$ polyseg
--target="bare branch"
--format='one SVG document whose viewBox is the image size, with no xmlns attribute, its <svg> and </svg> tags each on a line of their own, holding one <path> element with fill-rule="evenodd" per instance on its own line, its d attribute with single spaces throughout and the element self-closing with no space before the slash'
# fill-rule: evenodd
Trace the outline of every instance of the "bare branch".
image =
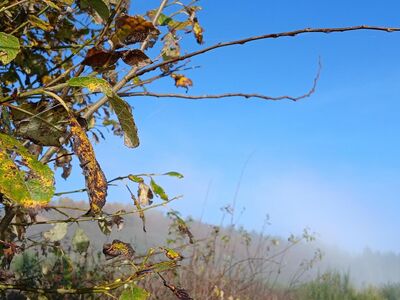
<svg viewBox="0 0 400 300">
<path fill-rule="evenodd" d="M 381 27 L 375 26 L 362 25 L 358 26 L 347 27 L 329 28 L 308 28 L 286 32 L 277 33 L 273 33 L 241 39 L 228 42 L 222 42 L 206 48 L 175 58 L 171 59 L 149 67 L 141 70 L 132 76 L 133 77 L 142 75 L 163 66 L 190 58 L 219 48 L 235 45 L 241 45 L 250 42 L 265 39 L 274 39 L 284 37 L 292 37 L 303 34 L 308 33 L 324 33 L 341 32 L 363 30 L 383 31 L 388 32 L 399 32 L 400 28 L 394 27 Z"/>
<path fill-rule="evenodd" d="M 119 97 L 142 96 L 147 96 L 161 98 L 178 98 L 195 100 L 206 99 L 215 99 L 235 97 L 242 97 L 247 99 L 252 98 L 256 98 L 273 101 L 286 100 L 298 101 L 305 98 L 310 97 L 314 92 L 315 94 L 316 87 L 320 77 L 321 67 L 322 69 L 321 61 L 319 61 L 318 66 L 318 70 L 313 82 L 311 89 L 306 93 L 300 96 L 292 96 L 288 95 L 276 96 L 270 96 L 262 94 L 254 93 L 225 93 L 221 94 L 201 95 L 193 95 L 170 93 L 164 93 L 142 92 L 132 92 L 118 93 Z"/>
</svg>

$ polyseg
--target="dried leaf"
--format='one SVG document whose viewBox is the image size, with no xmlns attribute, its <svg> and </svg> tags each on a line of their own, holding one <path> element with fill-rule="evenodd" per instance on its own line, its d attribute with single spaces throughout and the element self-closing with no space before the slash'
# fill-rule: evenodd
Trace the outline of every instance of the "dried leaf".
<svg viewBox="0 0 400 300">
<path fill-rule="evenodd" d="M 0 62 L 1 62 L 5 65 L 9 63 L 16 58 L 16 57 L 20 50 L 20 44 L 18 38 L 12 35 L 4 33 L 5 32 L 0 32 Z"/>
<path fill-rule="evenodd" d="M 127 188 L 133 201 L 136 208 L 142 221 L 142 228 L 145 233 L 146 231 L 146 223 L 144 211 L 142 209 L 140 202 L 136 199 L 134 195 L 130 189 L 128 185 Z M 147 196 L 146 200 L 147 199 L 149 195 L 149 191 L 148 190 L 146 194 Z M 140 193 L 140 189 L 139 187 L 138 194 Z M 142 182 L 138 184 L 142 184 Z M 150 192 L 151 194 L 151 191 Z M 152 194 L 151 195 L 152 197 Z"/>
<path fill-rule="evenodd" d="M 170 75 L 172 76 L 170 77 L 174 78 L 175 82 L 175 86 L 178 87 L 182 87 L 186 89 L 186 91 L 188 91 L 188 87 L 191 86 L 193 86 L 193 84 L 192 80 L 188 78 L 181 74 L 174 74 L 176 73 Z"/>
<path fill-rule="evenodd" d="M 16 128 L 16 135 L 30 140 L 37 144 L 45 146 L 53 146 L 60 147 L 61 145 L 60 139 L 65 135 L 68 119 L 68 117 L 64 108 L 60 106 L 52 107 L 48 101 L 40 101 L 36 103 L 27 102 L 17 106 L 11 106 L 10 112 Z"/>
<path fill-rule="evenodd" d="M 129 259 L 133 257 L 135 253 L 135 252 L 131 245 L 128 243 L 123 242 L 119 240 L 112 240 L 114 241 L 110 244 L 104 244 L 103 248 L 103 252 L 105 255 L 107 260 L 116 257 L 121 256 L 127 259 Z"/>
<path fill-rule="evenodd" d="M 54 182 L 53 173 L 49 167 L 41 163 L 33 156 L 29 152 L 19 141 L 10 136 L 0 133 L 0 194 L 13 202 L 27 207 L 47 204 L 51 199 L 54 193 Z"/>
<path fill-rule="evenodd" d="M 138 68 L 141 68 L 152 63 L 151 59 L 142 51 L 138 49 L 132 49 L 134 50 L 123 51 L 122 58 L 123 61 L 127 64 L 131 66 L 134 66 Z"/>
<path fill-rule="evenodd" d="M 81 168 L 83 169 L 87 191 L 89 196 L 90 208 L 88 212 L 89 215 L 96 215 L 101 213 L 102 208 L 106 202 L 107 190 L 108 185 L 106 178 L 95 157 L 95 153 L 86 133 L 75 118 L 71 118 L 70 122 L 74 153 L 76 154 L 79 159 Z"/>
<path fill-rule="evenodd" d="M 174 33 L 170 32 L 164 38 L 164 45 L 162 49 L 162 56 L 164 60 L 168 60 L 179 57 L 180 55 L 180 45 L 179 45 L 177 36 Z"/>
<path fill-rule="evenodd" d="M 111 40 L 115 48 L 119 48 L 119 47 L 145 41 L 148 36 L 150 43 L 148 44 L 153 44 L 157 38 L 160 32 L 152 23 L 146 20 L 140 16 L 133 16 L 123 15 L 116 20 L 116 31 L 111 38 Z"/>
<path fill-rule="evenodd" d="M 203 44 L 203 29 L 200 25 L 196 17 L 193 24 L 193 30 L 196 40 L 198 44 Z"/>
<path fill-rule="evenodd" d="M 103 234 L 108 235 L 112 232 L 112 225 L 113 225 L 112 221 L 109 221 L 104 218 L 100 218 L 102 219 L 98 220 L 98 225 Z"/>
<path fill-rule="evenodd" d="M 152 204 L 153 194 L 149 186 L 144 183 L 145 182 L 140 182 L 138 186 L 138 198 L 140 205 L 144 205 L 145 206 L 150 205 Z"/>
<path fill-rule="evenodd" d="M 92 48 L 88 50 L 88 51 L 85 58 L 81 63 L 83 65 L 87 65 L 93 67 L 107 67 L 115 64 L 120 57 L 121 57 L 122 53 L 114 51 L 108 51 L 96 48 Z"/>
</svg>

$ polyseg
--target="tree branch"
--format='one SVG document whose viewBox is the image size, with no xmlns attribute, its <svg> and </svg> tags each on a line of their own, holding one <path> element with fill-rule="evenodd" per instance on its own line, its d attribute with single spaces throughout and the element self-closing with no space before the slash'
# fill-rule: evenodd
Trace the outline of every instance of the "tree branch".
<svg viewBox="0 0 400 300">
<path fill-rule="evenodd" d="M 358 26 L 347 27 L 329 28 L 308 28 L 286 32 L 273 33 L 236 40 L 228 42 L 222 42 L 206 48 L 175 58 L 171 59 L 149 67 L 145 68 L 134 74 L 131 79 L 136 76 L 139 76 L 154 70 L 158 68 L 168 64 L 177 62 L 220 48 L 235 45 L 241 45 L 250 42 L 265 39 L 274 39 L 284 37 L 292 37 L 303 34 L 308 33 L 325 33 L 342 32 L 362 30 L 384 31 L 387 32 L 399 32 L 400 28 L 394 27 L 381 27 L 375 26 L 362 25 Z"/>
</svg>

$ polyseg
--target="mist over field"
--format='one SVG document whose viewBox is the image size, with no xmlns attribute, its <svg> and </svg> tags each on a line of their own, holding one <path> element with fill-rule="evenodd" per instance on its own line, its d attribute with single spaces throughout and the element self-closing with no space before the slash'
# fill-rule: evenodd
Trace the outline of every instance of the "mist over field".
<svg viewBox="0 0 400 300">
<path fill-rule="evenodd" d="M 299 270 L 302 263 L 313 258 L 316 252 L 320 250 L 322 255 L 299 279 L 300 282 L 308 282 L 327 272 L 336 271 L 342 274 L 349 274 L 351 283 L 360 288 L 365 288 L 369 286 L 383 286 L 389 283 L 400 283 L 400 254 L 393 252 L 381 252 L 366 248 L 361 252 L 356 253 L 343 250 L 340 246 L 324 244 L 319 239 L 309 242 L 302 241 L 287 252 L 280 262 L 279 268 L 272 265 L 265 266 L 275 272 L 279 269 L 278 284 L 287 285 Z M 113 230 L 110 236 L 105 236 L 99 228 L 96 222 L 85 222 L 80 225 L 90 238 L 92 250 L 101 249 L 102 245 L 114 239 L 129 241 L 133 246 L 139 255 L 144 255 L 146 250 L 151 247 L 158 247 L 162 245 L 167 245 L 168 233 L 171 222 L 162 210 L 152 210 L 146 213 L 146 224 L 147 232 L 143 233 L 141 219 L 136 216 L 124 216 L 124 226 L 121 231 Z M 248 252 L 243 242 L 243 228 L 236 227 L 235 229 L 226 226 L 221 228 L 221 237 L 229 236 L 234 245 L 235 250 L 233 256 L 236 261 L 258 255 L 267 258 L 283 250 L 288 244 L 288 237 L 268 235 L 268 226 L 262 236 L 259 232 L 247 232 L 251 238 L 251 243 Z M 214 225 L 191 220 L 190 227 L 197 241 L 210 238 Z M 62 205 L 82 208 L 87 207 L 87 203 L 82 201 L 73 201 L 67 198 L 61 198 L 55 203 Z M 131 206 L 124 204 L 113 203 L 106 206 L 105 211 L 132 210 Z M 53 212 L 42 216 L 39 221 L 57 218 L 57 213 Z M 42 225 L 31 230 L 40 232 L 45 231 L 52 226 Z M 265 249 L 272 248 L 270 252 L 256 253 L 260 245 L 267 245 Z M 70 226 L 69 235 L 71 237 L 77 226 Z M 218 247 L 222 252 L 222 245 Z"/>
</svg>

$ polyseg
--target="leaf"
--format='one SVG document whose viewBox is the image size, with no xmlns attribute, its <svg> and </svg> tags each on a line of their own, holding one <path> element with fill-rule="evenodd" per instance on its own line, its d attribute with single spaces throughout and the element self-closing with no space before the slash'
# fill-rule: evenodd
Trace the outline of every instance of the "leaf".
<svg viewBox="0 0 400 300">
<path fill-rule="evenodd" d="M 134 148 L 139 146 L 139 138 L 137 132 L 137 128 L 133 118 L 130 105 L 126 103 L 123 99 L 116 95 L 111 88 L 108 82 L 103 79 L 92 77 L 76 77 L 69 80 L 68 83 L 69 86 L 81 87 L 85 87 L 92 91 L 100 91 L 107 95 L 114 110 L 118 118 L 122 128 L 124 132 L 124 142 L 127 147 Z"/>
<path fill-rule="evenodd" d="M 76 77 L 72 78 L 67 82 L 69 86 L 76 87 L 84 87 L 89 89 L 89 91 L 94 92 L 98 91 L 102 92 L 108 96 L 108 97 L 112 97 L 113 96 L 113 92 L 109 84 L 106 80 L 100 78 L 92 77 Z"/>
<path fill-rule="evenodd" d="M 104 218 L 102 218 L 98 220 L 98 225 L 103 234 L 108 235 L 112 232 L 112 225 L 113 225 L 112 221 L 109 221 Z"/>
<path fill-rule="evenodd" d="M 151 180 L 150 184 L 152 189 L 155 194 L 159 196 L 162 200 L 168 201 L 168 197 L 163 188 L 157 184 L 156 183 L 153 179 L 152 177 Z"/>
<path fill-rule="evenodd" d="M 83 173 L 85 177 L 86 186 L 90 204 L 90 210 L 88 211 L 88 215 L 96 215 L 101 213 L 102 208 L 105 204 L 106 200 L 108 183 L 104 174 L 100 167 L 99 163 L 97 162 L 93 148 L 85 132 L 76 119 L 71 117 L 70 124 L 73 143 L 73 150 L 79 159 L 81 168 L 83 169 Z"/>
<path fill-rule="evenodd" d="M 64 238 L 67 233 L 68 229 L 68 224 L 66 223 L 57 223 L 52 229 L 44 233 L 43 232 L 43 237 L 47 240 L 51 242 L 54 242 L 59 241 Z"/>
<path fill-rule="evenodd" d="M 172 76 L 170 77 L 174 78 L 175 82 L 175 86 L 178 87 L 182 87 L 186 89 L 186 91 L 188 91 L 188 87 L 191 86 L 193 86 L 193 84 L 192 80 L 188 78 L 181 74 L 174 74 L 176 73 L 170 75 Z"/>
<path fill-rule="evenodd" d="M 93 67 L 107 67 L 115 64 L 120 57 L 121 57 L 122 53 L 114 51 L 108 51 L 96 48 L 92 48 L 88 50 L 88 51 L 85 58 L 81 63 L 83 65 L 87 65 Z"/>
<path fill-rule="evenodd" d="M 131 66 L 134 66 L 138 68 L 141 68 L 152 63 L 151 59 L 142 51 L 138 49 L 134 49 L 132 50 L 124 51 L 122 55 L 122 60 L 127 64 Z"/>
<path fill-rule="evenodd" d="M 89 246 L 90 242 L 89 238 L 88 237 L 82 228 L 78 227 L 75 232 L 73 237 L 72 238 L 72 245 L 75 251 L 76 251 L 81 254 L 86 252 Z"/>
<path fill-rule="evenodd" d="M 28 151 L 19 141 L 10 136 L 0 133 L 0 194 L 13 202 L 27 207 L 47 204 L 51 199 L 54 193 L 54 182 L 53 173 L 49 167 L 41 163 L 32 155 Z"/>
<path fill-rule="evenodd" d="M 108 7 L 106 3 L 102 0 L 86 0 L 89 6 L 95 10 L 101 18 L 106 22 L 110 15 L 110 12 Z"/>
<path fill-rule="evenodd" d="M 54 28 L 47 22 L 34 15 L 29 15 L 28 18 L 29 23 L 33 26 L 37 28 L 41 29 L 44 31 L 49 32 L 53 30 Z"/>
<path fill-rule="evenodd" d="M 106 257 L 107 260 L 111 259 L 115 257 L 121 256 L 127 259 L 129 259 L 133 257 L 135 253 L 135 252 L 131 245 L 128 243 L 123 242 L 119 240 L 115 239 L 111 244 L 104 244 L 103 249 L 103 253 Z"/>
<path fill-rule="evenodd" d="M 53 107 L 46 101 L 40 101 L 36 103 L 26 102 L 16 107 L 10 106 L 11 115 L 16 129 L 16 135 L 30 140 L 37 144 L 45 146 L 53 146 L 60 147 L 61 145 L 60 139 L 65 135 L 68 119 L 64 108 L 60 106 Z"/>
<path fill-rule="evenodd" d="M 138 147 L 140 143 L 139 140 L 137 129 L 132 113 L 131 106 L 121 98 L 116 95 L 114 97 L 110 98 L 110 102 L 116 114 L 121 125 L 122 129 L 124 133 L 124 142 L 126 146 L 130 148 L 134 148 Z"/>
<path fill-rule="evenodd" d="M 203 44 L 203 29 L 200 25 L 196 17 L 193 24 L 193 30 L 196 40 L 198 44 Z"/>
<path fill-rule="evenodd" d="M 180 179 L 184 178 L 185 177 L 181 174 L 177 172 L 172 171 L 170 172 L 165 173 L 162 175 L 166 175 L 176 177 Z"/>
<path fill-rule="evenodd" d="M 146 300 L 149 298 L 150 294 L 149 292 L 133 284 L 130 284 L 127 289 L 124 290 L 121 294 L 119 298 L 119 300 Z"/>
<path fill-rule="evenodd" d="M 138 186 L 138 200 L 141 206 L 142 205 L 150 205 L 152 204 L 153 194 L 149 186 L 142 182 L 140 182 Z"/>
<path fill-rule="evenodd" d="M 0 61 L 5 65 L 9 63 L 16 58 L 16 57 L 20 50 L 20 44 L 18 38 L 13 36 L 14 35 L 7 34 L 3 32 L 0 32 Z"/>
<path fill-rule="evenodd" d="M 164 60 L 167 60 L 175 58 L 180 56 L 180 45 L 179 45 L 177 36 L 174 33 L 170 32 L 164 38 L 164 45 L 162 49 L 162 56 Z"/>
<path fill-rule="evenodd" d="M 183 260 L 183 256 L 179 253 L 172 249 L 168 248 L 161 248 L 165 251 L 165 255 L 171 260 L 179 261 Z"/>
<path fill-rule="evenodd" d="M 116 32 L 111 36 L 111 40 L 115 48 L 119 48 L 123 46 L 145 41 L 149 37 L 149 47 L 152 46 L 160 33 L 160 31 L 150 22 L 146 20 L 140 16 L 133 16 L 123 15 L 117 19 L 115 24 Z"/>
<path fill-rule="evenodd" d="M 128 176 L 128 179 L 132 181 L 137 183 L 144 182 L 143 178 L 135 175 L 133 175 L 132 174 Z"/>
</svg>

